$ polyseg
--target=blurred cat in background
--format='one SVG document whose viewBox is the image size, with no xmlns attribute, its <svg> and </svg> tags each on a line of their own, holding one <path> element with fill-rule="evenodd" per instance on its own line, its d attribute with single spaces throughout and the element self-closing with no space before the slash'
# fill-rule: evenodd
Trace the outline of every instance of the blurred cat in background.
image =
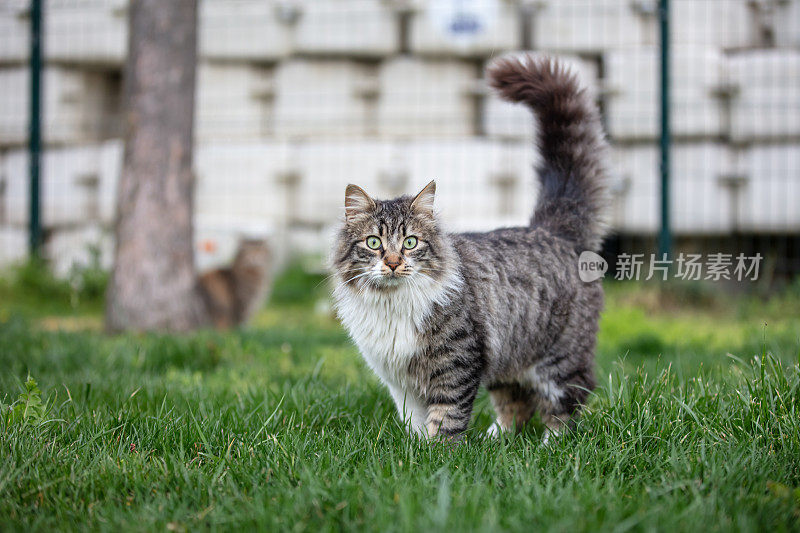
<svg viewBox="0 0 800 533">
<path fill-rule="evenodd" d="M 267 296 L 271 283 L 271 254 L 266 242 L 258 239 L 246 239 L 241 241 L 231 266 L 210 271 L 201 275 L 198 281 L 199 288 L 213 325 L 221 329 L 227 329 L 246 323 L 263 303 Z"/>
</svg>

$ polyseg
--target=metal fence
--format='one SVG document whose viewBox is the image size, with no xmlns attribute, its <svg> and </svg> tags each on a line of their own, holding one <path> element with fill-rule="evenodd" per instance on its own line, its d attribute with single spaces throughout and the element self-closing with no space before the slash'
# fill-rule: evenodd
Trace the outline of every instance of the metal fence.
<svg viewBox="0 0 800 533">
<path fill-rule="evenodd" d="M 532 139 L 535 125 L 525 110 L 498 100 L 486 90 L 482 69 L 493 56 L 521 50 L 554 53 L 569 61 L 599 103 L 612 146 L 613 234 L 605 246 L 613 268 L 618 253 L 655 252 L 660 223 L 660 48 L 657 0 L 419 0 L 200 0 L 195 137 L 197 258 L 201 269 L 227 261 L 241 235 L 268 235 L 283 256 L 326 253 L 347 182 L 355 182 L 380 198 L 416 190 L 435 177 L 439 185 L 437 202 L 450 229 L 481 229 L 526 222 L 535 200 Z M 770 275 L 780 277 L 800 271 L 800 0 L 672 0 L 670 4 L 671 150 L 670 217 L 675 250 L 765 255 Z M 115 190 L 122 159 L 120 118 L 122 71 L 128 38 L 126 0 L 45 0 L 43 22 L 43 137 L 41 187 L 44 250 L 60 273 L 91 256 L 89 247 L 99 247 L 104 262 L 110 259 Z M 0 252 L 0 263 L 25 256 L 30 211 L 28 150 L 30 2 L 5 0 L 0 5 Z"/>
</svg>

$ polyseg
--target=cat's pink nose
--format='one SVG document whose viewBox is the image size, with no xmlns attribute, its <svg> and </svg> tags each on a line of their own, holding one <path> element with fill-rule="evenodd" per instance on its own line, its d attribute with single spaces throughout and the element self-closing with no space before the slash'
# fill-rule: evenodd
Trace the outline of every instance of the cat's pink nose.
<svg viewBox="0 0 800 533">
<path fill-rule="evenodd" d="M 401 264 L 401 257 L 397 254 L 387 254 L 384 258 L 384 264 L 387 266 L 393 271 Z"/>
</svg>

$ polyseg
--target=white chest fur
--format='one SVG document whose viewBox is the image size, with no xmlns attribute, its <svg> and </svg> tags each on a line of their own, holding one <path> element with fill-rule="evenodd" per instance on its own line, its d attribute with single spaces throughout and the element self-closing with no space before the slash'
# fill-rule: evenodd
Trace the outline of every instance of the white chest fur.
<svg viewBox="0 0 800 533">
<path fill-rule="evenodd" d="M 424 280 L 419 283 L 412 284 L 404 283 L 392 291 L 382 292 L 356 289 L 340 285 L 334 292 L 338 314 L 366 361 L 377 375 L 387 384 L 406 390 L 414 387 L 409 383 L 407 370 L 410 359 L 422 349 L 422 334 L 425 321 L 429 318 L 435 304 L 446 302 L 451 285 L 446 286 L 432 281 Z"/>
<path fill-rule="evenodd" d="M 343 286 L 335 292 L 338 314 L 366 361 L 381 379 L 389 384 L 406 388 L 406 370 L 409 360 L 420 350 L 421 342 L 420 337 L 424 320 L 429 316 L 433 303 L 429 298 L 425 298 L 403 285 L 392 292 L 358 291 Z"/>
</svg>

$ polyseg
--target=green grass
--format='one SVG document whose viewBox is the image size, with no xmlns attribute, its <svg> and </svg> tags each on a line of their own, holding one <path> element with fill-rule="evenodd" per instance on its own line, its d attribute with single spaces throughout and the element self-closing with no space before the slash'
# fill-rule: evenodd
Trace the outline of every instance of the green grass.
<svg viewBox="0 0 800 533">
<path fill-rule="evenodd" d="M 800 530 L 800 291 L 797 286 L 770 300 L 713 295 L 698 299 L 685 290 L 610 285 L 599 343 L 598 374 L 601 382 L 576 430 L 546 447 L 535 424 L 518 436 L 491 442 L 480 437 L 493 417 L 485 395 L 478 399 L 473 427 L 462 445 L 431 444 L 408 436 L 397 421 L 391 399 L 366 368 L 331 313 L 320 279 L 294 270 L 278 281 L 272 302 L 248 328 L 229 333 L 203 332 L 187 336 L 147 335 L 108 336 L 100 332 L 102 301 L 92 297 L 51 299 L 35 274 L 22 286 L 17 275 L 0 283 L 0 400 L 5 405 L 0 422 L 0 530 L 58 529 L 191 530 L 203 529 L 330 530 L 628 530 Z M 38 388 L 24 384 L 28 374 L 38 381 Z"/>
</svg>

